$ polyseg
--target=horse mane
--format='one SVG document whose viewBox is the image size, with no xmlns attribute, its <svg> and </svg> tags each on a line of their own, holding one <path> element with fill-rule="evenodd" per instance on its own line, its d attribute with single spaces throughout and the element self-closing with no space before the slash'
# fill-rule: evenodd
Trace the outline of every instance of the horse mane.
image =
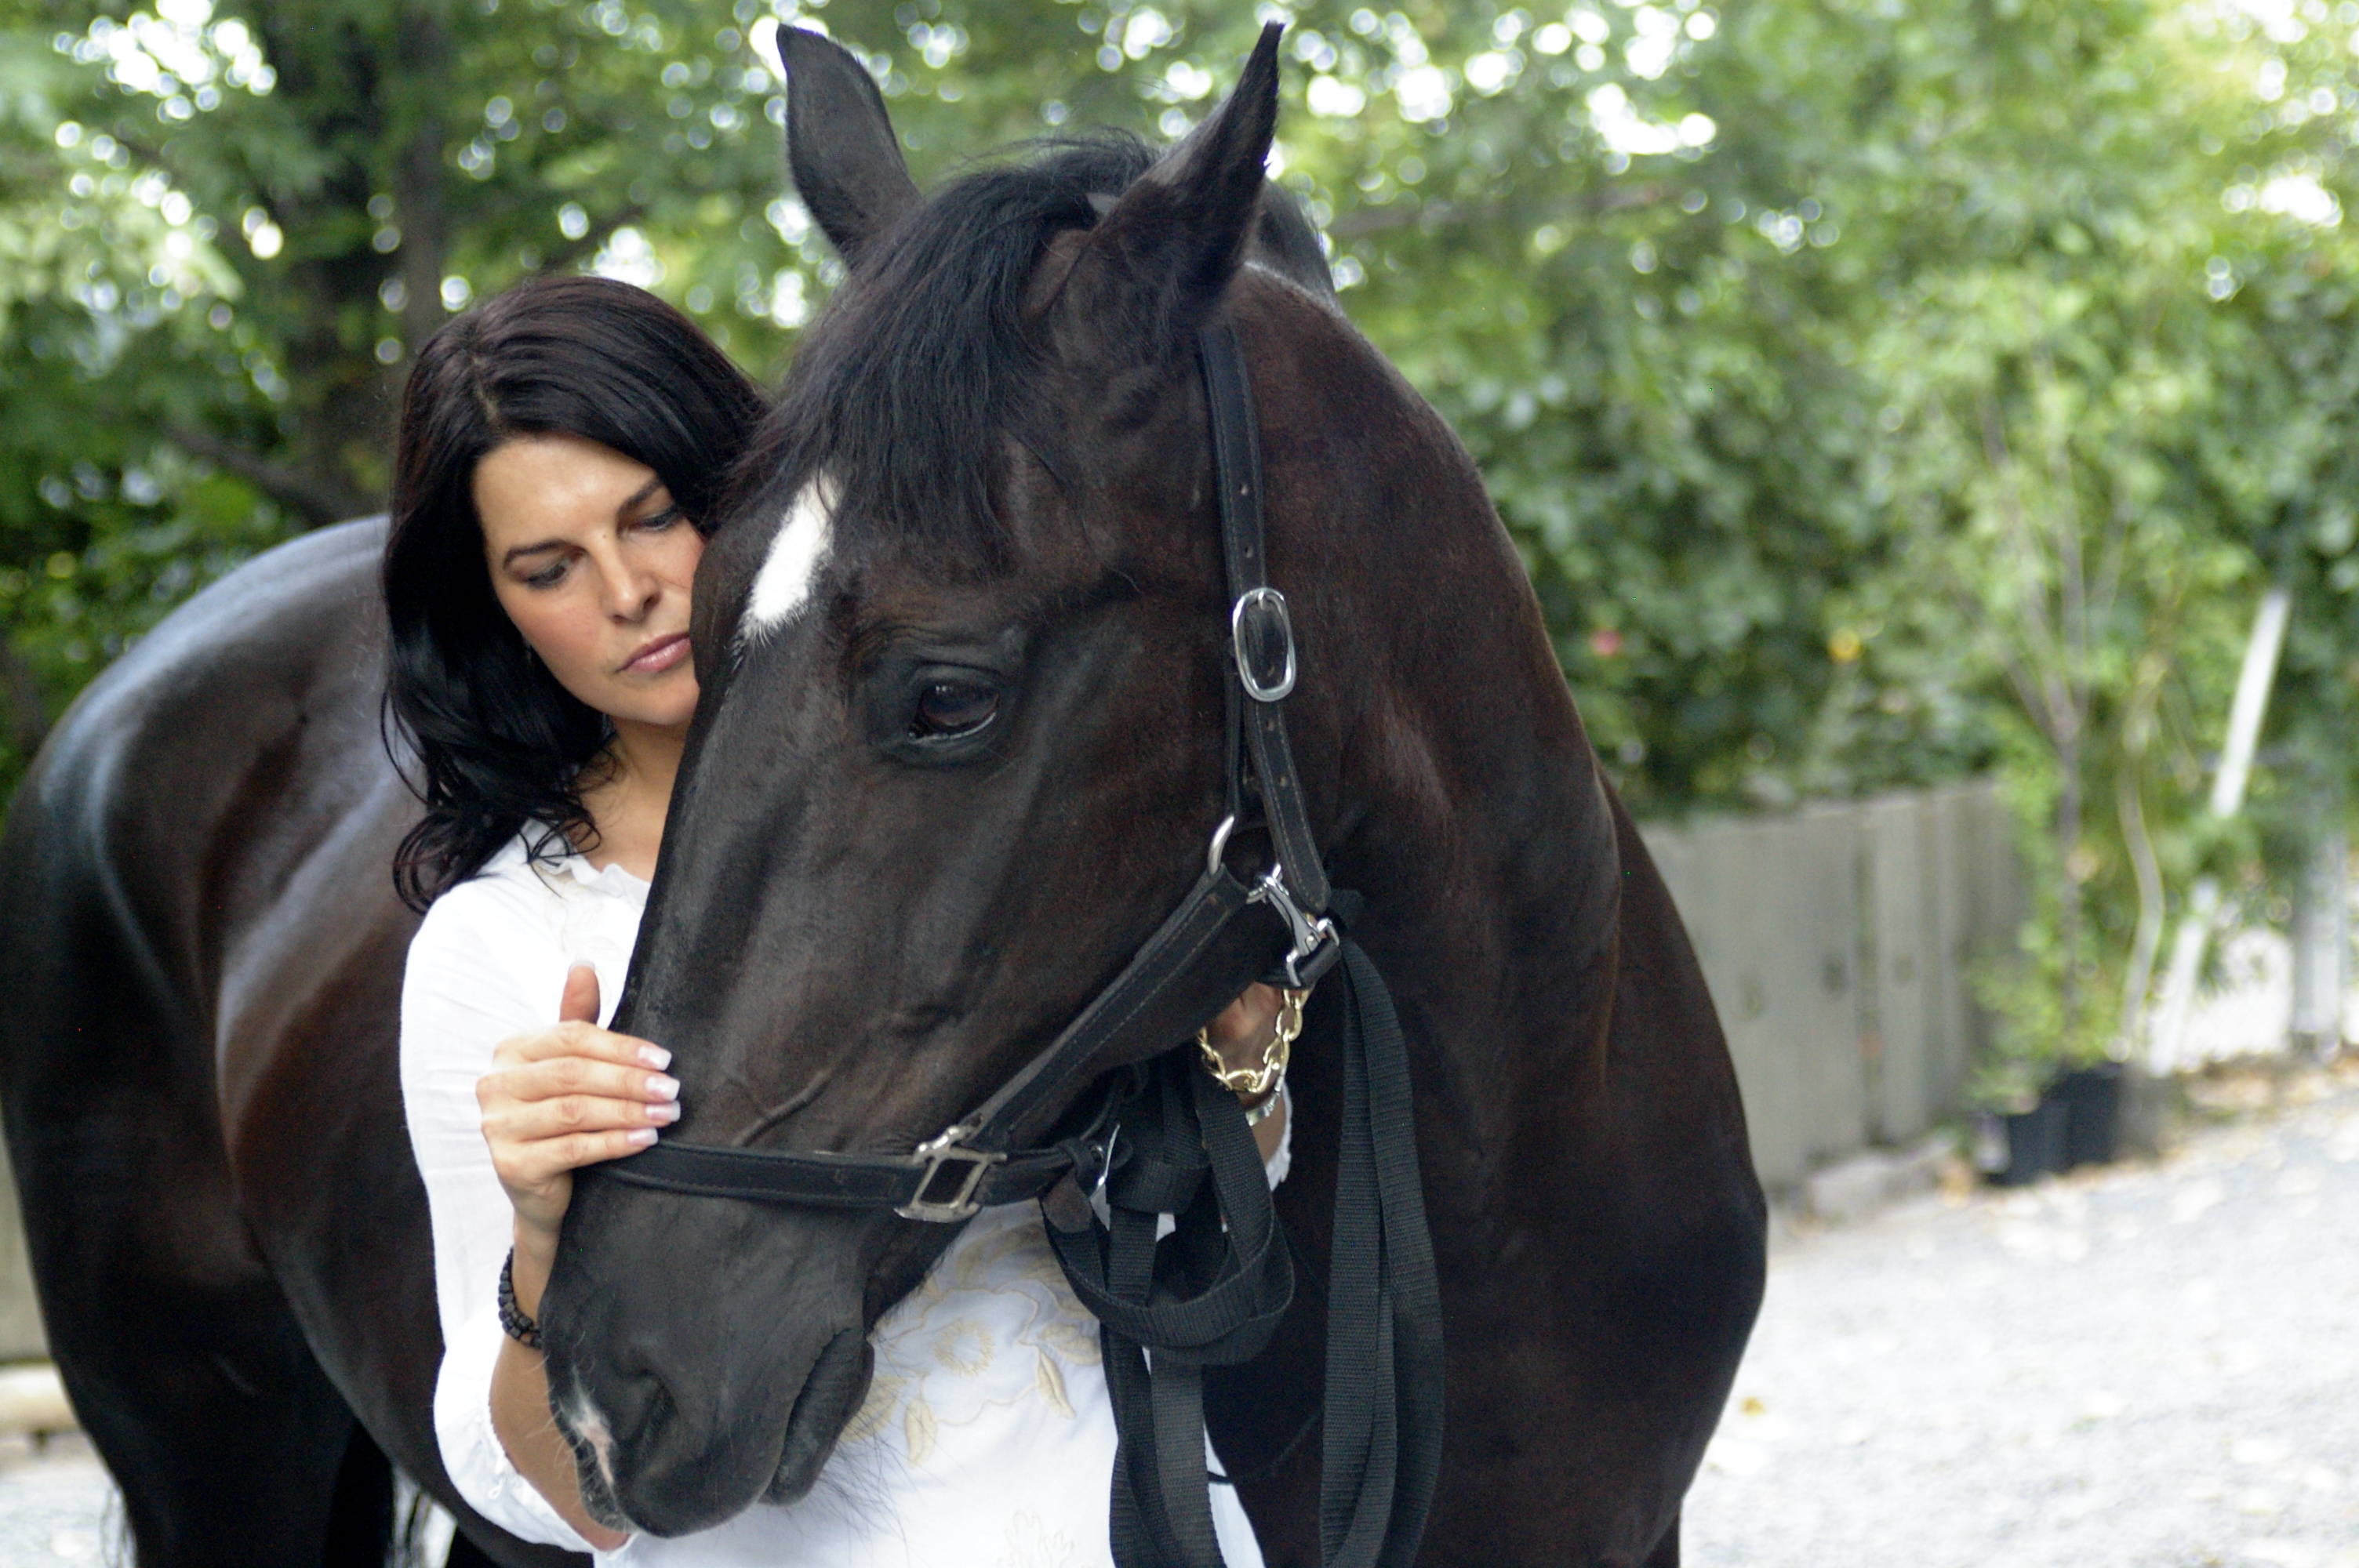
<svg viewBox="0 0 2359 1568">
<path fill-rule="evenodd" d="M 986 570 L 1002 562 L 1008 537 L 989 494 L 999 443 L 1011 435 L 1041 451 L 1057 446 L 1052 431 L 1031 432 L 1027 400 L 1046 348 L 1023 306 L 1041 250 L 1059 232 L 1093 226 L 1103 210 L 1155 163 L 1158 150 L 1128 133 L 1104 132 L 1019 143 L 1028 160 L 984 165 L 942 184 L 871 246 L 806 334 L 777 400 L 738 466 L 723 517 L 780 516 L 803 484 L 823 471 L 836 487 L 836 535 L 900 536 L 935 552 L 965 552 Z M 1291 193 L 1269 185 L 1260 238 L 1272 262 L 1306 287 L 1332 297 L 1316 232 Z"/>
<path fill-rule="evenodd" d="M 777 401 L 740 464 L 727 516 L 777 514 L 809 479 L 824 471 L 836 488 L 836 532 L 890 530 L 933 548 L 983 549 L 987 563 L 999 556 L 1006 538 L 988 493 L 996 440 L 1024 424 L 1024 393 L 1040 364 L 1043 345 L 1023 314 L 1024 297 L 1043 246 L 1060 230 L 1088 227 L 1097 217 L 1091 198 L 1119 194 L 1153 163 L 1154 152 L 1136 136 L 1108 134 L 1031 143 L 1032 159 L 976 168 L 940 186 L 869 248 L 805 336 Z"/>
</svg>

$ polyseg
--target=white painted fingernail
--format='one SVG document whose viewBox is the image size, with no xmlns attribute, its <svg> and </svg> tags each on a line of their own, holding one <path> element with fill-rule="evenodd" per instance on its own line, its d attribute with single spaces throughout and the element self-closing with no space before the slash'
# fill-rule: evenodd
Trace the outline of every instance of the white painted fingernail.
<svg viewBox="0 0 2359 1568">
<path fill-rule="evenodd" d="M 677 1079 L 662 1075 L 649 1076 L 647 1081 L 647 1091 L 661 1100 L 678 1100 L 680 1086 Z"/>
<path fill-rule="evenodd" d="M 657 1142 L 658 1131 L 654 1127 L 633 1130 L 626 1133 L 625 1141 L 637 1147 L 646 1147 Z"/>
<path fill-rule="evenodd" d="M 677 1120 L 681 1113 L 681 1107 L 676 1102 L 660 1102 L 648 1106 L 647 1110 L 650 1120 L 661 1124 L 669 1124 Z"/>
<path fill-rule="evenodd" d="M 660 1047 L 652 1045 L 642 1045 L 639 1050 L 639 1056 L 644 1065 L 658 1070 L 668 1067 L 671 1059 L 671 1053 Z"/>
</svg>

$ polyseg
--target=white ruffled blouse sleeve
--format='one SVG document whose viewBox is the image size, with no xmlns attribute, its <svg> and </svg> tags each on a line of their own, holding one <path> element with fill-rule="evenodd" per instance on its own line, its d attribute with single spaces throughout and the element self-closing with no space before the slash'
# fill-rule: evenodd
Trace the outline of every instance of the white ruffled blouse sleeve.
<svg viewBox="0 0 2359 1568">
<path fill-rule="evenodd" d="M 512 1243 L 512 1210 L 484 1141 L 475 1089 L 500 1041 L 554 1023 L 568 965 L 565 946 L 527 890 L 492 877 L 459 885 L 433 904 L 409 949 L 403 992 L 399 1063 L 408 1129 L 430 1205 L 439 1314 L 445 1346 L 432 1411 L 440 1454 L 459 1495 L 483 1517 L 523 1540 L 588 1552 L 590 1546 L 513 1465 L 491 1422 L 492 1374 L 504 1337 L 496 1312 L 496 1281 Z M 602 978 L 602 1011 L 612 1007 L 620 974 Z"/>
</svg>

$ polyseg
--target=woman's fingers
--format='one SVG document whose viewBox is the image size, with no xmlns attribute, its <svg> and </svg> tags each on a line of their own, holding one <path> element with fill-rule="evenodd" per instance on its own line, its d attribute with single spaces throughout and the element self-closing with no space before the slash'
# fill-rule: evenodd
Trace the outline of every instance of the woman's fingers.
<svg viewBox="0 0 2359 1568">
<path fill-rule="evenodd" d="M 582 1166 L 625 1157 L 655 1143 L 660 1128 L 679 1117 L 677 1101 L 649 1102 L 579 1093 L 525 1100 L 494 1092 L 481 1092 L 484 1104 L 484 1132 L 496 1173 L 522 1218 L 554 1227 L 570 1201 L 570 1173 Z"/>
<path fill-rule="evenodd" d="M 1259 1065 L 1265 1049 L 1274 1038 L 1283 998 L 1276 989 L 1256 982 L 1218 1015 L 1207 1028 L 1208 1038 L 1228 1065 L 1235 1069 Z"/>
<path fill-rule="evenodd" d="M 531 1140 L 493 1143 L 495 1166 L 503 1184 L 511 1193 L 541 1194 L 582 1166 L 621 1158 L 650 1146 L 656 1140 L 656 1129 L 613 1127 L 571 1131 Z"/>
<path fill-rule="evenodd" d="M 652 1104 L 678 1102 L 679 1081 L 664 1074 L 649 1072 L 642 1065 L 585 1056 L 561 1056 L 502 1066 L 482 1082 L 489 1093 L 519 1100 L 539 1100 L 586 1095 Z"/>
<path fill-rule="evenodd" d="M 484 1130 L 488 1139 L 521 1142 L 550 1140 L 579 1132 L 665 1127 L 677 1120 L 680 1110 L 676 1101 L 650 1102 L 574 1093 L 541 1098 L 497 1098 L 485 1107 Z"/>
<path fill-rule="evenodd" d="M 494 1057 L 502 1066 L 571 1055 L 660 1070 L 669 1065 L 671 1054 L 650 1042 L 614 1033 L 581 1020 L 568 1020 L 541 1032 L 511 1037 L 497 1047 Z"/>
</svg>

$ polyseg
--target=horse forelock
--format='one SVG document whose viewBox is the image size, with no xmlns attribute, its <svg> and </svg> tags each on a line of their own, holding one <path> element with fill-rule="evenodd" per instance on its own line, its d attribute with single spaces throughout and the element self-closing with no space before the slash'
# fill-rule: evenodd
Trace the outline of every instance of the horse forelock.
<svg viewBox="0 0 2359 1568">
<path fill-rule="evenodd" d="M 987 568 L 1002 564 L 1009 541 L 990 489 L 1005 442 L 1029 435 L 1044 346 L 1025 300 L 1041 251 L 1056 233 L 1096 222 L 1092 197 L 1121 192 L 1153 163 L 1153 151 L 1133 136 L 1107 135 L 1039 143 L 1030 161 L 984 168 L 945 183 L 871 245 L 804 340 L 780 396 L 741 467 L 732 518 L 773 520 L 783 536 L 814 476 L 825 474 L 834 489 L 832 532 L 840 543 L 915 541 L 933 554 Z"/>
<path fill-rule="evenodd" d="M 1158 151 L 1135 136 L 1112 133 L 1027 143 L 1028 160 L 984 167 L 944 183 L 863 252 L 860 264 L 807 333 L 778 401 L 743 462 L 726 514 L 762 533 L 764 543 L 742 558 L 747 622 L 775 627 L 761 611 L 791 614 L 803 599 L 777 596 L 805 554 L 788 539 L 819 474 L 833 487 L 827 526 L 836 554 L 869 544 L 913 544 L 956 571 L 989 575 L 1006 566 L 1013 546 L 1007 523 L 995 503 L 992 481 L 1011 445 L 1032 451 L 1055 474 L 1065 434 L 1042 395 L 1049 348 L 1030 290 L 1045 252 L 1060 232 L 1093 227 L 1105 209 L 1154 165 Z M 1273 187 L 1257 238 L 1266 260 L 1299 287 L 1332 300 L 1315 231 L 1294 199 Z"/>
</svg>

